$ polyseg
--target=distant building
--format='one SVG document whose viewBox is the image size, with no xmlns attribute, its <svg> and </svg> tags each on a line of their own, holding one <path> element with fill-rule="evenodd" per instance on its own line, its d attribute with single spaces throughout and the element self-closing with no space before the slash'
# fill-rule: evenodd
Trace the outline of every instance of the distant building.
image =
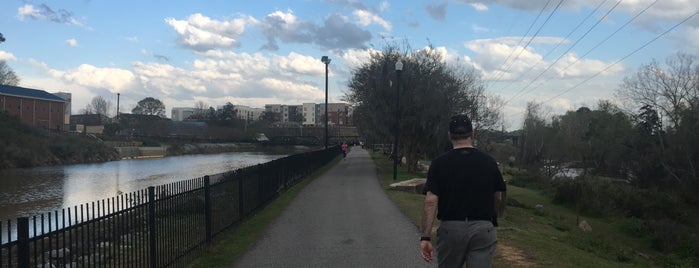
<svg viewBox="0 0 699 268">
<path fill-rule="evenodd" d="M 298 122 L 306 126 L 324 126 L 325 108 L 325 104 L 304 103 L 301 105 L 293 105 L 271 104 L 265 105 L 265 111 L 278 114 L 282 124 L 293 122 Z M 328 125 L 352 125 L 351 119 L 352 117 L 353 109 L 348 103 L 328 103 Z"/>
<path fill-rule="evenodd" d="M 6 85 L 0 85 L 0 110 L 19 118 L 22 123 L 47 129 L 58 130 L 64 130 L 66 121 L 65 114 L 67 101 L 62 98 L 42 90 L 25 88 Z"/>
<path fill-rule="evenodd" d="M 317 124 L 318 122 L 316 116 L 316 104 L 314 103 L 303 103 L 302 106 L 302 111 L 303 119 L 302 124 L 305 126 L 313 126 Z"/>
<path fill-rule="evenodd" d="M 187 119 L 193 115 L 197 114 L 199 112 L 198 109 L 194 108 L 184 107 L 176 107 L 171 109 L 171 119 L 174 121 L 182 121 Z"/>
<path fill-rule="evenodd" d="M 70 115 L 70 130 L 82 133 L 95 134 L 102 134 L 104 129 L 104 125 L 110 122 L 110 120 L 107 116 L 98 114 L 84 114 L 80 115 Z"/>
<path fill-rule="evenodd" d="M 66 102 L 64 114 L 64 124 L 66 125 L 70 125 L 70 120 L 72 105 L 71 106 L 72 100 L 72 93 L 62 92 L 53 93 L 53 94 L 65 100 Z"/>
<path fill-rule="evenodd" d="M 252 108 L 248 106 L 240 105 L 233 105 L 234 109 L 236 112 L 236 117 L 239 119 L 243 119 L 247 121 L 247 122 L 251 122 L 259 120 L 265 110 L 266 109 L 260 108 Z"/>
</svg>

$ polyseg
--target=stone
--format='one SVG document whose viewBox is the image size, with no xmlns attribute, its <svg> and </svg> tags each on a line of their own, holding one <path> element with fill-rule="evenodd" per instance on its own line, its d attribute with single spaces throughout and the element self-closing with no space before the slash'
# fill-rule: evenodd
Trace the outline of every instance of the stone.
<svg viewBox="0 0 699 268">
<path fill-rule="evenodd" d="M 409 192 L 420 194 L 422 194 L 423 189 L 426 182 L 426 179 L 422 178 L 415 178 L 413 179 L 399 182 L 388 185 L 391 189 Z"/>
<path fill-rule="evenodd" d="M 578 228 L 579 228 L 584 232 L 592 232 L 592 228 L 590 224 L 587 221 L 583 220 L 578 224 Z"/>
<path fill-rule="evenodd" d="M 70 250 L 65 248 L 60 249 L 52 250 L 49 253 L 50 258 L 55 259 L 64 259 L 69 256 L 70 256 Z"/>
<path fill-rule="evenodd" d="M 508 206 L 523 208 L 527 207 L 526 206 L 517 200 L 511 197 L 508 197 L 506 202 Z"/>
</svg>

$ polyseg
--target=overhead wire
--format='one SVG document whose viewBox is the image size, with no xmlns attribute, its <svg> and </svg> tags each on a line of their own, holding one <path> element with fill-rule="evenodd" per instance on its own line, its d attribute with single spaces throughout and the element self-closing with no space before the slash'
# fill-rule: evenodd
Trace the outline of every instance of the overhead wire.
<svg viewBox="0 0 699 268">
<path fill-rule="evenodd" d="M 540 73 L 526 85 L 515 94 L 506 101 L 505 100 L 505 105 L 511 101 L 529 88 L 529 87 L 549 70 L 569 52 L 583 39 L 594 29 L 605 19 L 609 16 L 623 0 L 618 0 L 614 6 L 613 6 L 594 24 L 581 36 L 563 53 L 543 71 Z"/>
<path fill-rule="evenodd" d="M 548 6 L 551 0 L 548 0 L 544 7 L 542 8 L 523 36 L 521 37 L 516 46 L 517 47 L 519 47 L 524 39 L 529 33 L 540 17 Z M 501 66 L 505 66 L 515 51 L 514 50 L 510 52 L 510 53 Z M 495 78 L 490 81 L 496 81 L 500 79 L 504 73 L 505 72 L 500 72 L 498 77 Z M 490 87 L 486 84 L 486 88 Z"/>
<path fill-rule="evenodd" d="M 609 0 L 603 0 L 597 5 L 595 9 L 594 9 L 576 26 L 550 50 L 538 61 L 537 61 L 533 67 L 528 69 L 516 78 L 512 80 L 518 81 L 530 72 L 537 66 L 542 62 L 542 60 L 546 58 L 560 47 L 561 44 L 568 40 L 570 36 L 578 30 L 593 14 L 597 13 L 603 4 Z M 508 88 L 513 83 L 508 83 L 499 90 L 501 92 Z"/>
<path fill-rule="evenodd" d="M 645 48 L 649 45 L 672 31 L 681 25 L 685 23 L 694 17 L 699 15 L 699 11 L 697 11 L 681 21 L 642 45 L 618 60 L 608 65 L 607 67 L 588 78 L 571 87 L 552 97 L 542 102 L 542 103 L 546 103 L 555 99 L 577 88 L 610 69 L 617 64 L 625 60 Z M 525 112 L 521 112 L 511 115 L 514 116 Z"/>
</svg>

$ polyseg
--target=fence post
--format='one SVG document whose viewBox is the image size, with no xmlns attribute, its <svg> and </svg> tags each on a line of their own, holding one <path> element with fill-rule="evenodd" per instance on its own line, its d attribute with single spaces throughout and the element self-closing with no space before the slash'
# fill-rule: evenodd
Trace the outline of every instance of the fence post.
<svg viewBox="0 0 699 268">
<path fill-rule="evenodd" d="M 17 261 L 18 267 L 29 267 L 30 263 L 29 232 L 29 224 L 28 217 L 21 217 L 17 219 Z"/>
<path fill-rule="evenodd" d="M 204 178 L 204 183 L 205 205 L 205 229 L 206 241 L 207 245 L 210 245 L 212 240 L 212 220 L 211 205 L 210 182 L 210 178 L 207 174 Z"/>
<path fill-rule="evenodd" d="M 150 260 L 149 258 L 151 268 L 157 268 L 157 257 L 156 224 L 155 201 L 155 186 L 148 186 L 148 217 L 149 239 L 149 249 L 150 255 L 149 253 Z"/>
<path fill-rule="evenodd" d="M 243 181 L 244 177 L 250 172 L 248 172 L 247 171 L 242 173 L 242 175 L 238 176 L 238 187 L 239 215 L 239 219 L 237 220 L 241 220 L 245 217 L 244 204 L 244 185 Z M 249 167 L 246 169 L 248 170 L 251 168 Z"/>
</svg>

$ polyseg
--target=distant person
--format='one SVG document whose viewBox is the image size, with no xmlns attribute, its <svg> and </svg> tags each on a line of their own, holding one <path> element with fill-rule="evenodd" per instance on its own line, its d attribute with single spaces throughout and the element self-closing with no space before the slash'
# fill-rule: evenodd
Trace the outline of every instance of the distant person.
<svg viewBox="0 0 699 268">
<path fill-rule="evenodd" d="M 502 200 L 502 193 L 506 191 L 505 184 L 496 162 L 493 158 L 473 147 L 474 133 L 470 119 L 464 115 L 457 115 L 450 118 L 448 135 L 454 148 L 433 160 L 429 168 L 424 193 L 426 195 L 421 224 L 420 252 L 423 259 L 432 263 L 435 251 L 431 242 L 432 227 L 435 215 L 442 222 L 437 232 L 436 255 L 439 267 L 461 267 L 466 263 L 468 268 L 491 267 L 497 238 L 495 227 L 497 218 L 496 209 Z"/>
<path fill-rule="evenodd" d="M 343 159 L 346 158 L 348 147 L 347 143 L 345 142 L 343 142 L 342 147 L 341 145 L 343 155 Z"/>
</svg>

